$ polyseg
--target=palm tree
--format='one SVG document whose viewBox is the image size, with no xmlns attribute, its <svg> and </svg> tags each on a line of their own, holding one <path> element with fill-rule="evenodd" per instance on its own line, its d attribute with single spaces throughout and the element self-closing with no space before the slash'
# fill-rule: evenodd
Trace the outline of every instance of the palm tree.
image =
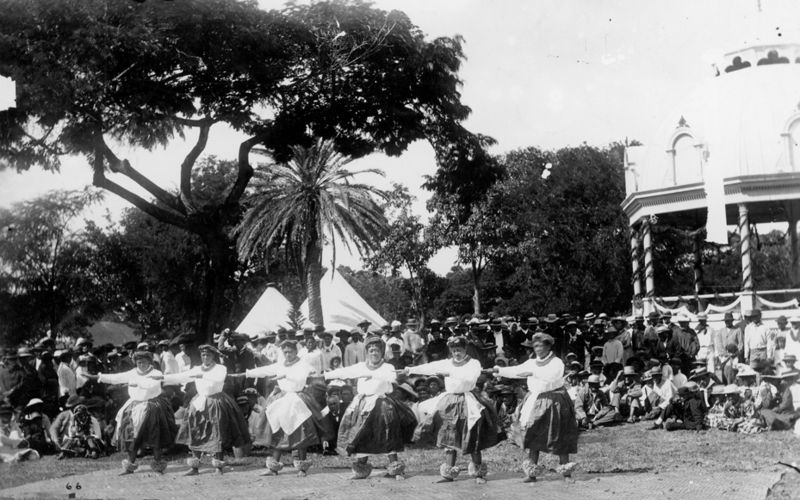
<svg viewBox="0 0 800 500">
<path fill-rule="evenodd" d="M 384 174 L 378 169 L 366 169 L 354 172 L 344 168 L 352 159 L 336 152 L 331 141 L 318 140 L 308 148 L 297 146 L 292 147 L 293 158 L 287 163 L 275 163 L 254 175 L 251 192 L 246 201 L 247 210 L 241 222 L 235 230 L 240 258 L 247 259 L 274 246 L 283 244 L 289 261 L 295 265 L 300 279 L 304 282 L 309 300 L 309 321 L 316 325 L 323 325 L 322 306 L 320 292 L 323 244 L 326 240 L 333 245 L 333 266 L 335 266 L 336 244 L 342 242 L 350 252 L 352 244 L 361 255 L 377 248 L 388 225 L 384 213 L 374 197 L 386 198 L 386 193 L 370 185 L 350 183 L 355 175 L 366 173 Z"/>
</svg>

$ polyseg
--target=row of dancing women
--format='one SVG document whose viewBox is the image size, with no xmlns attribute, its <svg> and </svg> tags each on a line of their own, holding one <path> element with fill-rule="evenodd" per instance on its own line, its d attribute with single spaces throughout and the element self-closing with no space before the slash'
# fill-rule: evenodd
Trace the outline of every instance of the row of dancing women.
<svg viewBox="0 0 800 500">
<path fill-rule="evenodd" d="M 521 365 L 483 370 L 479 362 L 467 355 L 467 339 L 457 336 L 447 340 L 451 358 L 398 370 L 384 361 L 385 343 L 378 335 L 365 338 L 366 361 L 324 373 L 326 379 L 357 379 L 357 394 L 342 416 L 337 437 L 337 452 L 352 458 L 353 479 L 364 479 L 372 473 L 371 456 L 387 455 L 386 476 L 404 480 L 407 471 L 401 456 L 406 444 L 434 445 L 444 451 L 444 461 L 439 468 L 440 482 L 452 482 L 461 472 L 457 464 L 458 452 L 470 457 L 467 473 L 479 483 L 484 483 L 488 470 L 481 453 L 504 438 L 493 405 L 475 389 L 479 376 L 485 371 L 505 378 L 527 378 L 528 394 L 516 412 L 510 437 L 528 454 L 523 463 L 524 482 L 532 482 L 544 471 L 538 460 L 542 451 L 559 456 L 559 472 L 568 478 L 575 466 L 568 456 L 577 452 L 578 431 L 572 403 L 563 384 L 564 363 L 551 352 L 553 337 L 539 332 L 533 338 L 535 356 Z M 127 385 L 130 398 L 117 413 L 115 440 L 119 449 L 128 451 L 121 474 L 132 474 L 137 468 L 137 453 L 145 447 L 153 450 L 152 470 L 162 473 L 167 467 L 159 452 L 175 443 L 187 445 L 191 452 L 186 475 L 198 475 L 202 455 L 209 454 L 218 475 L 224 473 L 223 451 L 232 447 L 244 447 L 253 442 L 267 445 L 270 451 L 263 475 L 277 475 L 283 468 L 282 456 L 290 453 L 298 476 L 305 476 L 312 464 L 305 450 L 332 439 L 334 433 L 319 404 L 303 390 L 313 369 L 298 357 L 298 344 L 290 339 L 282 343 L 283 362 L 248 370 L 241 374 L 228 374 L 225 366 L 219 363 L 219 352 L 211 345 L 200 346 L 201 364 L 183 373 L 164 375 L 153 367 L 150 352 L 135 352 L 136 368 L 124 373 L 95 375 L 100 382 Z M 266 401 L 265 417 L 252 435 L 234 399 L 222 391 L 226 377 L 275 378 L 277 387 Z M 399 374 L 444 376 L 445 392 L 419 404 L 420 422 L 411 409 L 391 396 Z M 175 423 L 171 407 L 162 395 L 161 384 L 182 384 L 194 382 L 197 391 L 179 428 Z"/>
</svg>

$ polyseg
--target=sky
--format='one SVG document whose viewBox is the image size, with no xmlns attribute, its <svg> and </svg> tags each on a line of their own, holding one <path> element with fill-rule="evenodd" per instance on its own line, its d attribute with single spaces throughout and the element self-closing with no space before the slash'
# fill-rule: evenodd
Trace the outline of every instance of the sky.
<svg viewBox="0 0 800 500">
<path fill-rule="evenodd" d="M 385 10 L 401 10 L 430 37 L 463 35 L 466 60 L 460 74 L 463 81 L 462 101 L 473 109 L 465 124 L 470 130 L 494 137 L 498 142 L 491 152 L 498 154 L 530 146 L 552 149 L 584 143 L 601 146 L 628 138 L 646 142 L 661 127 L 664 116 L 698 85 L 715 74 L 713 64 L 725 53 L 753 44 L 800 41 L 800 2 L 784 0 L 672 0 L 664 3 L 627 0 L 377 0 L 374 5 Z M 427 218 L 424 206 L 429 194 L 420 188 L 425 176 L 433 173 L 436 167 L 431 147 L 418 141 L 397 159 L 375 154 L 354 162 L 353 168 L 382 168 L 387 176 L 361 179 L 387 189 L 392 181 L 403 183 L 417 196 L 416 212 Z M 0 206 L 7 206 L 57 188 L 77 189 L 92 182 L 90 169 L 81 160 L 66 161 L 60 174 L 32 171 L 21 174 L 0 171 Z M 166 150 L 147 152 L 130 150 L 119 153 L 166 189 L 178 188 L 178 166 L 191 145 L 176 142 Z M 218 126 L 212 130 L 207 153 L 223 158 L 235 158 L 239 136 Z M 442 275 L 454 264 L 455 252 L 447 249 L 433 258 L 429 266 Z M 108 193 L 103 207 L 118 214 L 127 203 Z M 360 259 L 337 252 L 337 263 L 360 268 Z M 283 1 L 259 0 L 264 9 L 282 8 Z"/>
</svg>

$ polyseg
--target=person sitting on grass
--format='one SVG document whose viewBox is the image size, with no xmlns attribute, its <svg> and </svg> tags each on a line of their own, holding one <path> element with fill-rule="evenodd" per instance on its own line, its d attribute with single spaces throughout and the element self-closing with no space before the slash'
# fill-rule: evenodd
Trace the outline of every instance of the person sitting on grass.
<svg viewBox="0 0 800 500">
<path fill-rule="evenodd" d="M 22 431 L 14 419 L 14 411 L 10 404 L 4 402 L 0 402 L 0 463 L 5 463 L 39 459 L 39 455 L 36 450 L 32 449 L 25 438 Z"/>
<path fill-rule="evenodd" d="M 611 403 L 617 410 L 622 415 L 627 417 L 627 422 L 631 423 L 635 422 L 637 416 L 641 414 L 640 398 L 642 397 L 642 388 L 637 375 L 632 366 L 625 366 L 622 371 L 617 373 L 615 380 L 612 382 L 610 390 L 611 394 Z"/>
<path fill-rule="evenodd" d="M 92 417 L 86 405 L 81 402 L 72 407 L 65 419 L 59 420 L 63 412 L 56 419 L 51 427 L 51 437 L 53 433 L 53 426 L 57 427 L 57 434 L 64 437 L 60 443 L 60 453 L 57 459 L 63 459 L 69 457 L 86 457 L 94 459 L 99 458 L 106 448 L 102 440 L 102 433 L 100 425 L 97 419 Z"/>
<path fill-rule="evenodd" d="M 786 430 L 791 429 L 800 416 L 800 386 L 796 383 L 800 372 L 794 371 L 790 371 L 779 375 L 763 377 L 776 386 L 779 392 L 778 404 L 772 409 L 762 409 L 760 413 L 766 429 L 771 430 Z"/>
<path fill-rule="evenodd" d="M 590 375 L 587 380 L 586 388 L 580 393 L 576 407 L 576 417 L 580 413 L 586 416 L 577 422 L 582 429 L 592 429 L 596 427 L 607 426 L 613 425 L 620 422 L 624 419 L 614 407 L 610 403 L 608 394 L 602 390 L 600 383 L 600 377 L 597 375 Z"/>
</svg>

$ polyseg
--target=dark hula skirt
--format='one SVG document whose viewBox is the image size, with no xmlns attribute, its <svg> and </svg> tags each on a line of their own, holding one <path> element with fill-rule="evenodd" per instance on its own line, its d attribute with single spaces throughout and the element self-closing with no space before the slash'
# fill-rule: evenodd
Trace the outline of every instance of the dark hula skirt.
<svg viewBox="0 0 800 500">
<path fill-rule="evenodd" d="M 539 452 L 546 452 L 557 455 L 572 454 L 577 453 L 578 431 L 574 407 L 566 389 L 562 388 L 539 394 L 533 405 L 531 413 L 528 417 L 528 423 L 526 428 L 522 428 L 519 422 L 519 414 L 530 394 L 530 392 L 518 407 L 512 428 L 512 433 L 514 440 L 521 448 Z"/>
<path fill-rule="evenodd" d="M 408 407 L 388 395 L 378 396 L 373 408 L 369 411 L 364 410 L 368 397 L 358 394 L 348 407 L 342 417 L 340 423 L 337 441 L 337 451 L 341 454 L 347 455 L 362 454 L 384 454 L 404 451 L 405 443 L 410 443 L 417 423 L 413 411 Z"/>
<path fill-rule="evenodd" d="M 333 440 L 335 432 L 328 419 L 324 418 L 319 404 L 310 396 L 304 392 L 297 392 L 298 396 L 311 412 L 312 416 L 307 419 L 294 431 L 288 435 L 281 429 L 273 433 L 264 411 L 259 412 L 259 416 L 253 425 L 253 445 L 284 451 L 288 451 L 296 449 L 304 449 L 322 442 Z M 284 391 L 271 394 L 266 403 L 267 407 L 285 395 Z"/>
<path fill-rule="evenodd" d="M 176 443 L 188 446 L 192 452 L 215 453 L 220 453 L 231 447 L 241 447 L 251 442 L 248 426 L 236 402 L 227 394 L 222 391 L 211 396 L 207 397 L 205 409 L 199 411 L 190 403 L 188 414 L 182 423 L 179 429 Z"/>
<path fill-rule="evenodd" d="M 433 413 L 426 416 L 416 427 L 413 440 L 416 444 L 427 445 L 435 445 L 441 448 L 454 449 L 459 450 L 463 453 L 473 453 L 493 446 L 498 443 L 502 431 L 499 422 L 494 406 L 480 395 L 478 391 L 471 392 L 482 406 L 481 417 L 470 430 L 468 426 L 468 411 L 465 394 L 453 394 L 445 393 L 440 399 Z"/>
<path fill-rule="evenodd" d="M 134 401 L 123 410 L 119 428 L 117 432 L 115 445 L 119 451 L 127 451 L 136 448 L 165 449 L 170 447 L 174 444 L 178 430 L 170 402 L 167 398 L 162 395 L 146 401 Z M 135 430 L 132 418 L 133 411 L 142 411 L 142 405 L 144 413 L 143 420 L 137 434 L 134 435 Z"/>
</svg>

